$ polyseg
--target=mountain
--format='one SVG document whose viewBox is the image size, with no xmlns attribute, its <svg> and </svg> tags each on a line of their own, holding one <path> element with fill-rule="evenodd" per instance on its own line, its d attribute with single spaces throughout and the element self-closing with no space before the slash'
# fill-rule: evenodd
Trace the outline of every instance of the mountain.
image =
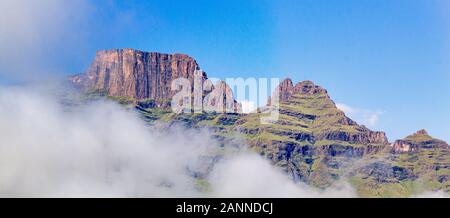
<svg viewBox="0 0 450 218">
<path fill-rule="evenodd" d="M 263 113 L 273 107 L 269 102 L 267 106 L 259 108 L 256 113 L 242 114 L 236 105 L 233 112 L 172 113 L 169 106 L 174 93 L 169 91 L 171 81 L 179 76 L 192 80 L 195 70 L 200 68 L 195 60 L 186 55 L 174 55 L 144 52 L 128 49 L 120 49 L 98 52 L 94 61 L 86 73 L 71 77 L 72 82 L 83 89 L 89 96 L 93 92 L 134 107 L 149 124 L 162 128 L 166 128 L 173 125 L 183 125 L 190 128 L 209 128 L 220 143 L 234 143 L 238 140 L 243 140 L 243 144 L 249 145 L 250 149 L 271 161 L 274 165 L 285 171 L 293 180 L 321 188 L 329 187 L 342 180 L 351 182 L 361 197 L 407 197 L 427 191 L 439 191 L 450 192 L 450 165 L 449 146 L 446 142 L 433 138 L 424 130 L 390 144 L 384 132 L 371 130 L 347 117 L 344 112 L 338 109 L 326 90 L 310 81 L 304 81 L 294 84 L 291 79 L 284 79 L 279 86 L 279 120 L 264 125 L 259 120 L 267 114 Z M 206 95 L 212 93 L 209 97 L 216 99 L 222 92 L 213 93 L 221 89 L 226 96 L 234 96 L 226 83 L 219 81 L 210 93 L 204 93 L 204 99 L 208 99 Z M 207 172 L 196 173 L 200 180 Z M 202 78 L 207 79 L 206 72 Z M 166 103 L 161 105 L 161 99 Z"/>
<path fill-rule="evenodd" d="M 105 50 L 97 52 L 94 60 L 87 71 L 84 73 L 70 77 L 70 81 L 78 87 L 87 92 L 96 93 L 101 92 L 114 99 L 124 102 L 137 102 L 158 107 L 169 107 L 171 98 L 179 91 L 171 89 L 172 81 L 179 78 L 187 78 L 190 82 L 192 92 L 194 88 L 195 72 L 201 72 L 200 78 L 202 82 L 207 79 L 207 75 L 202 71 L 197 71 L 201 69 L 194 59 L 184 54 L 167 54 L 155 52 L 147 52 L 131 49 L 115 49 L 113 50 Z M 204 97 L 211 93 L 210 98 L 234 99 L 233 93 L 228 85 L 222 81 L 218 81 L 215 86 L 211 84 L 211 90 L 202 93 Z M 232 111 L 237 112 L 242 110 L 241 105 L 237 102 L 233 100 Z"/>
<path fill-rule="evenodd" d="M 336 106 L 329 96 L 327 90 L 317 85 L 310 81 L 299 82 L 294 86 L 283 87 L 284 84 L 292 84 L 291 79 L 286 79 L 281 83 L 280 88 L 281 91 L 280 96 L 280 113 L 289 117 L 284 123 L 294 125 L 293 123 L 289 123 L 289 121 L 300 117 L 307 117 L 312 121 L 307 128 L 314 132 L 314 136 L 316 140 L 330 140 L 347 141 L 352 143 L 371 144 L 387 144 L 388 140 L 384 132 L 372 131 L 363 126 L 361 126 L 349 118 L 340 110 Z M 282 115 L 282 123 L 284 117 Z"/>
<path fill-rule="evenodd" d="M 171 83 L 173 79 L 182 77 L 190 80 L 193 82 L 195 70 L 199 69 L 197 62 L 192 58 L 183 54 L 167 54 L 152 52 L 145 52 L 132 49 L 117 49 L 113 50 L 98 51 L 92 63 L 86 73 L 71 77 L 72 81 L 85 89 L 94 90 L 105 90 L 109 96 L 125 96 L 140 99 L 152 98 L 155 99 L 167 99 L 172 97 L 174 93 L 171 89 Z"/>
<path fill-rule="evenodd" d="M 327 187 L 342 175 L 343 169 L 351 166 L 353 162 L 368 153 L 383 149 L 388 142 L 384 132 L 372 131 L 365 127 L 357 124 L 336 107 L 335 103 L 330 98 L 326 90 L 310 81 L 299 82 L 294 86 L 289 78 L 280 83 L 280 115 L 278 121 L 269 125 L 261 125 L 259 122 L 261 114 L 250 114 L 242 117 L 237 120 L 232 130 L 246 136 L 250 145 L 261 154 L 271 160 L 274 164 L 283 168 L 296 181 L 302 181 L 320 187 Z"/>
</svg>

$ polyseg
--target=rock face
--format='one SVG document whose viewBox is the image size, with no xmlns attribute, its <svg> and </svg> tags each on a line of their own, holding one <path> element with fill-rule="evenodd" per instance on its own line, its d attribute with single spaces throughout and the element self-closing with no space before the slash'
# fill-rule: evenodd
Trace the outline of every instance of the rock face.
<svg viewBox="0 0 450 218">
<path fill-rule="evenodd" d="M 85 74 L 73 76 L 71 79 L 73 83 L 77 84 L 87 90 L 95 90 L 106 91 L 109 96 L 125 96 L 140 99 L 152 98 L 153 99 L 169 99 L 175 94 L 171 89 L 172 80 L 180 77 L 190 79 L 193 83 L 194 72 L 199 69 L 197 62 L 192 58 L 183 54 L 167 54 L 152 52 L 145 52 L 132 49 L 113 49 L 115 50 L 98 51 L 93 62 Z"/>
<path fill-rule="evenodd" d="M 242 105 L 234 100 L 234 96 L 231 87 L 223 81 L 218 81 L 211 92 L 206 95 L 203 100 L 204 104 L 203 105 L 205 111 L 213 111 L 221 113 L 225 113 L 242 112 Z"/>
<path fill-rule="evenodd" d="M 372 131 L 367 129 L 354 133 L 343 131 L 334 132 L 336 131 L 328 132 L 326 132 L 318 134 L 317 138 L 331 140 L 346 141 L 355 143 L 368 144 L 374 143 L 375 144 L 387 144 L 388 141 L 384 132 L 374 131 Z"/>
<path fill-rule="evenodd" d="M 303 81 L 298 83 L 294 86 L 292 81 L 289 77 L 280 83 L 279 88 L 280 97 L 280 101 L 288 101 L 291 96 L 295 94 L 306 95 L 324 94 L 326 95 L 327 94 L 327 90 L 326 90 L 321 87 L 316 85 L 311 81 Z"/>
<path fill-rule="evenodd" d="M 200 71 L 199 66 L 195 60 L 187 55 L 183 54 L 166 54 L 154 52 L 147 52 L 131 49 L 116 49 L 112 50 L 98 51 L 93 62 L 85 73 L 70 77 L 71 82 L 86 91 L 96 91 L 105 92 L 107 96 L 118 97 L 127 97 L 135 100 L 140 105 L 145 105 L 151 107 L 169 107 L 171 98 L 180 90 L 172 90 L 172 80 L 180 78 L 185 78 L 189 80 L 191 85 L 191 91 L 194 91 L 194 83 L 195 73 Z M 216 112 L 238 112 L 242 111 L 241 104 L 235 101 L 230 87 L 223 82 L 219 81 L 216 86 L 212 85 L 209 90 L 202 93 L 203 97 L 209 96 L 215 100 L 209 108 L 216 106 L 216 108 L 228 106 Z M 207 74 L 201 71 L 201 82 L 207 81 Z M 150 98 L 154 102 L 147 103 Z M 144 103 L 138 101 L 146 99 Z"/>
<path fill-rule="evenodd" d="M 290 98 L 289 97 L 293 95 L 293 93 L 294 87 L 291 79 L 285 79 L 280 83 L 279 88 L 278 86 L 280 96 L 279 100 L 282 101 L 286 101 Z"/>
</svg>

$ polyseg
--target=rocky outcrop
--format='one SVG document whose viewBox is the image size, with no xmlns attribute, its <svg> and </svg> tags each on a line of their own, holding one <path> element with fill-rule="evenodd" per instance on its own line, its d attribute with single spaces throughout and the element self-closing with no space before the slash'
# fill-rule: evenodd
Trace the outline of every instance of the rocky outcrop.
<svg viewBox="0 0 450 218">
<path fill-rule="evenodd" d="M 399 153 L 416 152 L 418 148 L 418 147 L 406 141 L 402 140 L 396 140 L 392 145 L 391 143 L 393 153 Z"/>
<path fill-rule="evenodd" d="M 71 79 L 73 83 L 77 84 L 85 89 L 106 91 L 109 96 L 125 96 L 140 99 L 150 98 L 155 99 L 170 99 L 175 93 L 171 89 L 171 81 L 177 78 L 186 78 L 193 82 L 194 72 L 199 69 L 197 62 L 192 58 L 183 54 L 166 54 L 154 52 L 145 52 L 132 49 L 113 49 L 115 50 L 98 51 L 93 62 L 85 74 L 73 76 Z"/>
<path fill-rule="evenodd" d="M 294 88 L 293 93 L 295 93 L 303 95 L 310 95 L 323 94 L 327 94 L 327 90 L 317 85 L 316 85 L 311 81 L 305 80 L 307 81 L 303 81 L 296 84 Z"/>
<path fill-rule="evenodd" d="M 213 111 L 221 113 L 225 113 L 242 112 L 242 105 L 238 102 L 234 100 L 232 89 L 223 81 L 218 81 L 211 91 L 205 96 L 203 102 L 203 106 L 205 111 Z"/>
<path fill-rule="evenodd" d="M 306 95 L 327 94 L 327 90 L 322 88 L 322 87 L 316 85 L 311 81 L 305 80 L 307 81 L 298 82 L 294 87 L 292 80 L 289 78 L 283 80 L 277 88 L 279 91 L 279 97 L 280 102 L 285 102 L 289 100 L 289 98 L 295 94 Z"/>
<path fill-rule="evenodd" d="M 282 101 L 286 101 L 293 95 L 294 87 L 291 79 L 287 78 L 288 79 L 283 80 L 277 88 L 278 88 L 280 97 L 279 100 Z"/>
<path fill-rule="evenodd" d="M 384 132 L 376 131 L 368 131 L 354 132 L 356 133 L 341 131 L 335 131 L 337 132 L 331 131 L 333 132 L 328 132 L 318 133 L 316 137 L 319 139 L 334 140 L 343 141 L 360 144 L 387 144 L 388 142 L 387 138 Z"/>
</svg>

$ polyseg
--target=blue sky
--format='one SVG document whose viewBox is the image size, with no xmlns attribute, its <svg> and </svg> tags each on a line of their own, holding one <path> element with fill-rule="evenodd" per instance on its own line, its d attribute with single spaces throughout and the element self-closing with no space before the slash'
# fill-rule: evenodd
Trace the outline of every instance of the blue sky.
<svg viewBox="0 0 450 218">
<path fill-rule="evenodd" d="M 60 72 L 64 75 L 80 72 L 87 68 L 97 49 L 134 48 L 142 50 L 189 54 L 195 58 L 210 77 L 291 77 L 294 81 L 311 80 L 327 89 L 334 100 L 348 109 L 350 116 L 361 122 L 366 123 L 373 129 L 387 131 L 390 140 L 403 137 L 419 129 L 425 128 L 434 136 L 450 141 L 450 0 L 296 0 L 288 1 L 238 0 L 216 1 L 207 0 L 177 1 L 117 1 L 105 0 L 58 4 L 51 0 L 46 0 L 49 4 L 66 13 L 62 14 L 42 8 L 45 13 L 34 13 L 38 16 L 53 16 L 33 26 L 39 34 L 29 40 L 42 45 L 34 49 L 43 62 L 38 65 L 42 71 Z M 4 83 L 13 79 L 11 67 L 2 67 L 0 62 L 0 80 Z M 24 56 L 19 51 L 17 57 Z"/>
</svg>

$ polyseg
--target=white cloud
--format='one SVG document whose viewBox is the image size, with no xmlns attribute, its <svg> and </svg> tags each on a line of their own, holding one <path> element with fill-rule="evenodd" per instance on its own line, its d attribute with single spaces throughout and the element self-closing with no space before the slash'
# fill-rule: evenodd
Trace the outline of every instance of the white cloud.
<svg viewBox="0 0 450 218">
<path fill-rule="evenodd" d="M 218 197 L 281 197 L 285 198 L 302 197 L 355 197 L 357 193 L 346 183 L 340 184 L 326 190 L 320 190 L 312 188 L 300 183 L 296 184 L 289 179 L 285 173 L 269 164 L 270 163 L 256 154 L 246 154 L 233 157 L 232 159 L 223 161 L 216 166 L 212 174 L 210 179 L 213 189 L 211 195 Z"/>
<path fill-rule="evenodd" d="M 206 153 L 206 148 L 214 142 L 204 134 L 194 132 L 173 130 L 169 137 L 162 133 L 151 132 L 136 115 L 109 102 L 98 102 L 85 107 L 75 108 L 65 108 L 54 99 L 28 91 L 17 89 L 0 89 L 0 130 L 2 134 L 0 141 L 0 196 L 42 196 L 47 197 L 62 196 L 66 197 L 87 196 L 196 196 L 191 178 L 185 171 L 185 167 L 195 164 L 200 154 Z"/>
<path fill-rule="evenodd" d="M 369 112 L 369 114 L 367 114 L 366 121 L 369 126 L 373 126 L 377 124 L 379 120 L 379 118 L 382 113 L 378 111 L 374 111 L 376 112 Z"/>
<path fill-rule="evenodd" d="M 377 124 L 380 119 L 380 117 L 383 113 L 383 111 L 379 110 L 375 110 L 359 108 L 350 106 L 342 103 L 336 103 L 336 106 L 341 110 L 349 117 L 354 120 L 360 123 L 369 127 L 373 127 Z"/>
<path fill-rule="evenodd" d="M 343 111 L 343 112 L 347 114 L 352 113 L 356 110 L 351 107 L 345 104 L 341 103 L 336 103 L 337 108 Z"/>
</svg>

